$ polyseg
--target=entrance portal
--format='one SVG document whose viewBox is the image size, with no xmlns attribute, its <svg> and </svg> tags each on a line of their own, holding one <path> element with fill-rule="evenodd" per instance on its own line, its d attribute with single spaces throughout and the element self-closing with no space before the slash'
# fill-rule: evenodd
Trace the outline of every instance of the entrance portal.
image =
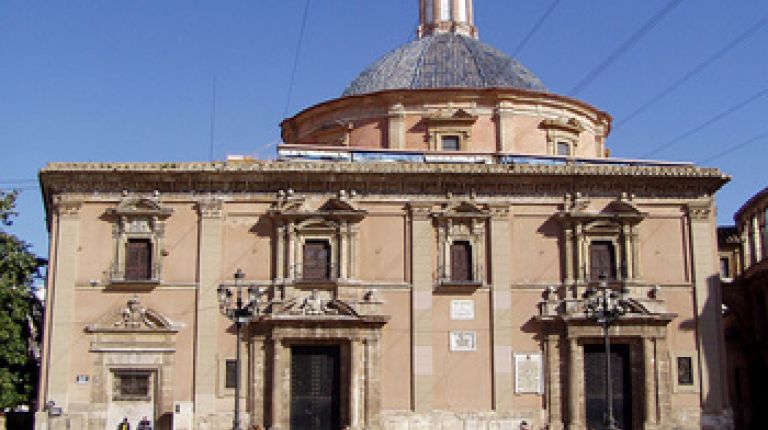
<svg viewBox="0 0 768 430">
<path fill-rule="evenodd" d="M 292 346 L 291 351 L 291 390 L 290 421 L 292 430 L 340 430 L 340 346 Z"/>
<path fill-rule="evenodd" d="M 605 388 L 605 349 L 603 344 L 584 345 L 584 372 L 587 428 L 602 428 L 607 412 L 607 397 Z M 628 344 L 612 344 L 610 353 L 613 413 L 614 419 L 619 428 L 623 430 L 632 430 L 632 409 L 630 359 L 630 349 Z"/>
</svg>

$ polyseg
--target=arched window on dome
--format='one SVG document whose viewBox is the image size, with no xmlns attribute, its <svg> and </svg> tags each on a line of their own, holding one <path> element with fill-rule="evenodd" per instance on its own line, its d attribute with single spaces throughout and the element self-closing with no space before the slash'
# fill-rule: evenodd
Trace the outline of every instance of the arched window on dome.
<svg viewBox="0 0 768 430">
<path fill-rule="evenodd" d="M 434 3 L 430 1 L 426 1 L 424 6 L 425 20 L 426 23 L 433 23 L 434 21 Z"/>
<path fill-rule="evenodd" d="M 440 5 L 440 21 L 450 21 L 452 14 L 452 0 L 441 0 Z"/>
<path fill-rule="evenodd" d="M 461 0 L 457 3 L 458 7 L 455 16 L 455 21 L 463 23 L 467 22 L 467 3 L 465 0 Z"/>
</svg>

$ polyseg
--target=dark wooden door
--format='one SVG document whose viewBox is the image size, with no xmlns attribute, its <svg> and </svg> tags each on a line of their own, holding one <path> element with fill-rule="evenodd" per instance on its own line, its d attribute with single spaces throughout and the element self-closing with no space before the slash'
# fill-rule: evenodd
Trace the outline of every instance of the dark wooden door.
<svg viewBox="0 0 768 430">
<path fill-rule="evenodd" d="M 304 245 L 303 256 L 303 278 L 311 280 L 321 280 L 330 279 L 330 244 L 326 241 L 306 241 Z"/>
<path fill-rule="evenodd" d="M 616 279 L 616 274 L 614 256 L 614 248 L 612 242 L 602 241 L 596 241 L 591 243 L 589 248 L 590 252 L 590 279 L 597 280 L 602 278 L 609 279 Z"/>
<path fill-rule="evenodd" d="M 151 277 L 151 242 L 146 239 L 133 239 L 128 241 L 126 249 L 125 279 L 130 280 L 149 280 Z"/>
<path fill-rule="evenodd" d="M 603 344 L 584 345 L 584 369 L 587 428 L 603 428 L 604 418 L 607 412 L 607 399 L 605 383 L 605 348 Z M 611 378 L 613 398 L 613 415 L 618 427 L 624 430 L 632 430 L 632 399 L 629 345 L 623 344 L 611 344 Z"/>
<path fill-rule="evenodd" d="M 292 350 L 291 373 L 291 430 L 337 430 L 341 429 L 340 420 L 340 350 L 338 346 L 293 346 Z"/>
<path fill-rule="evenodd" d="M 472 281 L 472 264 L 471 247 L 468 241 L 458 241 L 451 244 L 451 280 L 456 281 Z"/>
</svg>

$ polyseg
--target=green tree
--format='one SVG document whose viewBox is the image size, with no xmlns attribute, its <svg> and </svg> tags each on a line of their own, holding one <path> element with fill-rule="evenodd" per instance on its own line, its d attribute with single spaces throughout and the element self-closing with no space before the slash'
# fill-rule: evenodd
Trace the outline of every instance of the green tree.
<svg viewBox="0 0 768 430">
<path fill-rule="evenodd" d="M 29 245 L 4 229 L 12 223 L 12 218 L 18 215 L 14 209 L 18 192 L 0 192 L 0 412 L 22 405 L 31 405 L 35 391 L 37 375 L 37 365 L 30 348 L 39 341 L 39 327 L 35 326 L 39 320 L 40 308 L 32 289 L 34 278 L 39 275 L 39 269 L 46 264 L 44 260 L 36 257 L 29 249 Z"/>
</svg>

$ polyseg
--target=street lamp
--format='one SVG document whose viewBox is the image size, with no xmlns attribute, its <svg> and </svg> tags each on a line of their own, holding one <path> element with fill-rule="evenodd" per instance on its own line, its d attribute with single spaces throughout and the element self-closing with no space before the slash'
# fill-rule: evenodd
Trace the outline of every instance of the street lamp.
<svg viewBox="0 0 768 430">
<path fill-rule="evenodd" d="M 241 282 L 245 276 L 244 272 L 239 267 L 234 275 L 234 285 L 220 285 L 217 289 L 220 312 L 233 322 L 236 327 L 236 372 L 235 395 L 234 416 L 232 430 L 242 430 L 240 423 L 240 413 L 239 409 L 240 403 L 241 363 L 241 342 L 240 338 L 241 328 L 244 324 L 248 324 L 254 316 L 260 313 L 261 298 L 264 293 L 264 289 L 253 285 L 247 286 L 248 295 L 244 301 L 242 290 L 246 286 Z M 233 295 L 235 299 L 233 304 Z"/>
<path fill-rule="evenodd" d="M 598 287 L 590 286 L 584 295 L 586 308 L 586 316 L 602 326 L 605 346 L 605 388 L 607 396 L 607 410 L 605 416 L 605 430 L 621 430 L 615 423 L 613 415 L 613 398 L 611 378 L 610 349 L 609 327 L 621 317 L 625 312 L 624 306 L 625 302 L 623 295 L 626 291 L 622 289 L 622 297 L 608 286 L 606 280 L 601 280 Z"/>
</svg>

